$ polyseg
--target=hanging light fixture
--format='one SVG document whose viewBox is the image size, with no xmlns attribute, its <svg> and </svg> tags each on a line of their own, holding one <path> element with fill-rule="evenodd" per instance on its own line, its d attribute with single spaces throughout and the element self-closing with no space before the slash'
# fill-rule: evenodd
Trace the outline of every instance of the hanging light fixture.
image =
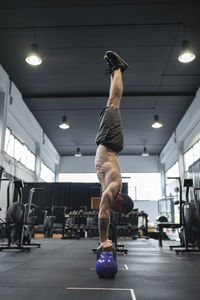
<svg viewBox="0 0 200 300">
<path fill-rule="evenodd" d="M 195 55 L 190 48 L 188 40 L 183 40 L 182 43 L 182 50 L 178 58 L 179 61 L 183 63 L 187 63 L 193 61 L 195 59 Z"/>
<path fill-rule="evenodd" d="M 62 122 L 59 126 L 59 128 L 64 129 L 68 129 L 70 127 L 67 121 L 67 117 L 65 116 L 62 117 Z"/>
<path fill-rule="evenodd" d="M 154 124 L 153 122 L 152 127 L 157 129 L 162 127 L 163 126 L 161 122 L 159 120 L 159 116 L 158 115 L 154 115 Z"/>
<path fill-rule="evenodd" d="M 80 151 L 80 149 L 81 148 L 77 147 L 76 152 L 74 155 L 76 157 L 81 157 L 82 155 Z"/>
<path fill-rule="evenodd" d="M 39 54 L 39 48 L 37 43 L 33 43 L 31 46 L 31 49 L 25 60 L 27 63 L 33 66 L 36 66 L 41 64 L 42 62 L 42 60 Z"/>
<path fill-rule="evenodd" d="M 144 147 L 143 153 L 141 155 L 145 157 L 149 156 L 149 154 L 146 147 Z"/>
</svg>

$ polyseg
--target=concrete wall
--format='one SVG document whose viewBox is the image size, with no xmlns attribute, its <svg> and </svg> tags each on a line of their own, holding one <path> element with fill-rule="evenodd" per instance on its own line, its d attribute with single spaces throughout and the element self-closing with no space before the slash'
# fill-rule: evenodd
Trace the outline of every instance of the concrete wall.
<svg viewBox="0 0 200 300">
<path fill-rule="evenodd" d="M 173 165 L 177 160 L 179 163 L 179 167 L 180 177 L 183 179 L 186 175 L 184 171 L 184 161 L 183 156 L 186 151 L 200 138 L 200 88 L 196 91 L 196 95 L 193 101 L 176 128 L 164 148 L 160 155 L 160 159 L 163 171 L 165 171 Z"/>
<path fill-rule="evenodd" d="M 1 65 L 0 66 L 0 90 L 1 92 L 5 92 L 6 94 L 9 82 L 9 78 L 7 73 L 5 71 Z"/>
</svg>

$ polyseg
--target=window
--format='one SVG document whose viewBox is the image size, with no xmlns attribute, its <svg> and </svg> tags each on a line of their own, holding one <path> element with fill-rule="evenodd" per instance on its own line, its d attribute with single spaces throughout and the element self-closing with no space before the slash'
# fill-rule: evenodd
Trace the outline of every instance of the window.
<svg viewBox="0 0 200 300">
<path fill-rule="evenodd" d="M 161 198 L 161 184 L 160 173 L 122 173 L 122 181 L 128 183 L 128 193 L 130 197 L 134 200 L 157 200 Z M 99 182 L 96 173 L 60 173 L 59 176 L 59 182 L 88 182 L 92 183 Z"/>
<path fill-rule="evenodd" d="M 194 144 L 193 149 L 193 154 L 194 162 L 198 160 L 200 157 L 200 139 L 198 142 Z"/>
<path fill-rule="evenodd" d="M 8 128 L 6 128 L 5 136 L 4 151 L 7 152 L 8 148 L 9 141 L 11 133 L 11 130 Z"/>
<path fill-rule="evenodd" d="M 168 179 L 168 177 L 179 177 L 179 165 L 177 161 L 174 165 L 167 170 L 165 174 L 166 178 L 166 186 L 165 184 L 166 190 L 166 196 L 177 196 L 176 188 L 178 187 L 178 183 L 177 179 Z"/>
<path fill-rule="evenodd" d="M 193 148 L 190 148 L 184 155 L 185 171 L 187 171 L 190 165 L 192 165 L 194 161 L 193 154 Z"/>
<path fill-rule="evenodd" d="M 179 177 L 179 165 L 177 161 L 173 166 L 166 171 L 166 182 L 168 179 L 168 177 Z"/>
<path fill-rule="evenodd" d="M 100 181 L 98 179 L 96 173 L 60 173 L 59 176 L 59 182 L 71 182 L 88 183 L 95 183 Z"/>
<path fill-rule="evenodd" d="M 185 151 L 184 157 L 185 171 L 188 171 L 188 168 L 196 161 L 200 158 L 200 140 L 198 140 L 186 153 Z"/>
<path fill-rule="evenodd" d="M 27 146 L 24 144 L 22 148 L 22 149 L 21 163 L 24 165 L 26 165 L 27 158 L 28 154 L 28 150 L 29 151 Z"/>
<path fill-rule="evenodd" d="M 40 177 L 42 179 L 47 182 L 54 182 L 55 180 L 55 173 L 48 168 L 43 162 L 41 162 Z"/>
<path fill-rule="evenodd" d="M 30 156 L 30 169 L 33 171 L 35 171 L 35 156 L 31 151 Z"/>
<path fill-rule="evenodd" d="M 128 183 L 128 193 L 130 197 L 134 200 L 157 200 L 161 198 L 161 178 L 160 173 L 122 173 L 122 181 Z"/>
<path fill-rule="evenodd" d="M 6 128 L 5 139 L 4 149 L 7 154 L 12 157 L 16 160 L 23 164 L 25 167 L 33 171 L 34 173 L 35 169 L 35 158 L 36 158 L 35 154 L 30 151 L 26 145 L 22 143 L 12 134 L 10 129 L 8 128 Z"/>
<path fill-rule="evenodd" d="M 28 150 L 27 155 L 25 166 L 29 169 L 33 171 L 35 171 L 35 156 L 32 152 Z"/>
<path fill-rule="evenodd" d="M 18 161 L 20 162 L 21 160 L 22 154 L 22 150 L 23 146 L 19 140 L 15 138 L 14 141 L 14 158 Z"/>
<path fill-rule="evenodd" d="M 9 137 L 9 139 L 7 149 L 7 154 L 12 157 L 14 157 L 14 136 L 11 134 Z"/>
</svg>

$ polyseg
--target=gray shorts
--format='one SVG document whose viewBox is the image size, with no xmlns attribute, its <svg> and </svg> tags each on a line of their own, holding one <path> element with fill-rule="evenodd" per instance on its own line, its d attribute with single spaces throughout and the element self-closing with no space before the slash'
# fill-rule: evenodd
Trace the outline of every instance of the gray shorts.
<svg viewBox="0 0 200 300">
<path fill-rule="evenodd" d="M 100 144 L 105 146 L 109 148 L 115 152 L 118 153 L 122 150 L 124 145 L 124 141 L 122 129 L 120 112 L 119 108 L 111 106 L 106 106 L 103 110 L 100 115 L 100 124 L 99 129 L 97 133 L 96 140 L 96 144 L 98 145 Z"/>
</svg>

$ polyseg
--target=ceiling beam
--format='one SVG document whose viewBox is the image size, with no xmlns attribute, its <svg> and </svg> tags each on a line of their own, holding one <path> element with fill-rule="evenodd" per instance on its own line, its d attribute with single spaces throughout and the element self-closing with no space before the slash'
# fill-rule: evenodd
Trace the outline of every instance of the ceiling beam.
<svg viewBox="0 0 200 300">
<path fill-rule="evenodd" d="M 23 94 L 23 98 L 26 99 L 33 99 L 58 98 L 77 98 L 106 97 L 108 96 L 108 92 L 77 92 L 73 93 L 57 93 L 37 94 Z M 139 92 L 125 92 L 123 93 L 123 97 L 153 97 L 157 96 L 162 97 L 168 96 L 173 97 L 180 97 L 195 96 L 195 92 L 191 91 L 187 92 Z"/>
<path fill-rule="evenodd" d="M 175 27 L 184 26 L 184 22 L 169 22 L 167 23 L 126 23 L 106 24 L 92 24 L 86 25 L 82 24 L 76 25 L 56 25 L 36 26 L 2 26 L 0 27 L 0 31 L 23 31 L 25 30 L 29 31 L 36 30 L 57 30 L 78 29 L 91 29 L 114 28 L 128 28 L 143 27 L 149 29 L 149 27 Z M 195 24 L 196 28 L 200 26 L 199 24 Z"/>
</svg>

